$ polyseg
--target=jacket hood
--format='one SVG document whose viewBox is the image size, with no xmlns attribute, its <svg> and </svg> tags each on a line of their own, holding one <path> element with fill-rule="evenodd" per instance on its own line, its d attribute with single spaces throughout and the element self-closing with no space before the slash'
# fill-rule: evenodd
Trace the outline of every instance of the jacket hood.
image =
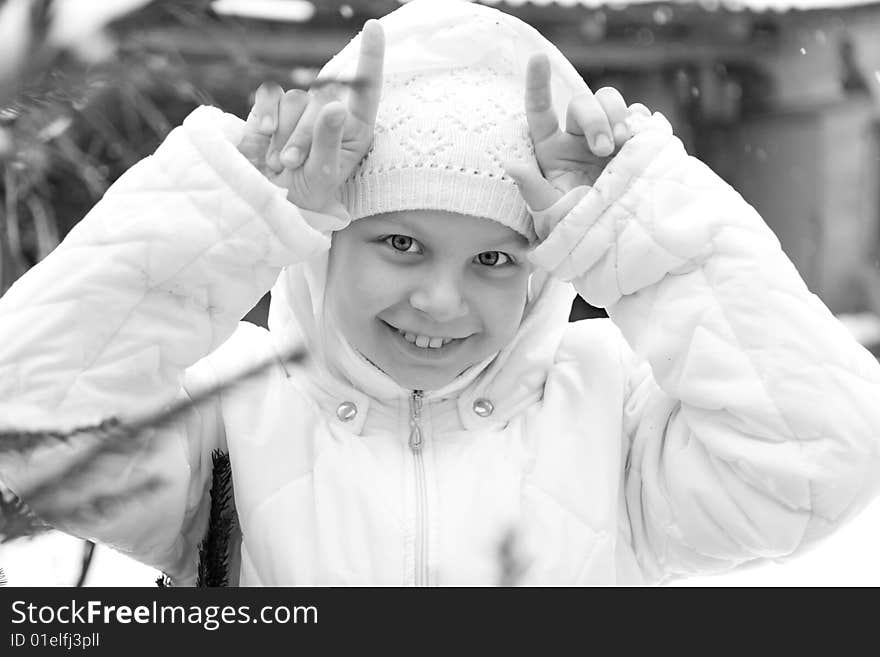
<svg viewBox="0 0 880 657">
<path fill-rule="evenodd" d="M 545 52 L 551 60 L 554 104 L 558 116 L 563 116 L 570 98 L 588 88 L 563 55 L 533 28 L 515 18 L 491 8 L 466 2 L 441 2 L 433 0 L 415 0 L 380 19 L 386 35 L 385 76 L 407 71 L 467 66 L 492 55 L 490 51 L 500 48 L 522 74 L 523 90 L 528 57 L 535 52 Z M 329 258 L 326 251 L 307 261 L 284 269 L 272 290 L 268 327 L 279 346 L 305 345 L 310 354 L 310 368 L 330 386 L 347 385 L 376 399 L 398 398 L 410 393 L 354 351 L 337 330 L 324 319 L 324 297 Z M 537 269 L 532 276 L 529 296 L 519 330 L 512 341 L 500 352 L 467 370 L 443 389 L 426 393 L 439 398 L 455 396 L 490 398 L 496 408 L 508 406 L 510 412 L 527 400 L 533 400 L 554 357 L 565 329 L 575 292 L 572 286 Z M 319 77 L 347 77 L 354 74 L 360 38 L 359 34 L 321 70 Z"/>
</svg>

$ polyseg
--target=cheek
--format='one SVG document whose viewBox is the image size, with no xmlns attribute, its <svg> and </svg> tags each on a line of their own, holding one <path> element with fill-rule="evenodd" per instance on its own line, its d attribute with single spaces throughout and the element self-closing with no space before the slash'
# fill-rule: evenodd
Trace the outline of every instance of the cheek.
<svg viewBox="0 0 880 657">
<path fill-rule="evenodd" d="M 488 336 L 499 347 L 507 343 L 516 333 L 521 322 L 526 299 L 527 274 L 509 280 L 501 281 L 495 281 L 485 284 L 473 286 L 472 307 L 477 309 Z"/>
<path fill-rule="evenodd" d="M 336 316 L 350 329 L 353 323 L 363 325 L 372 321 L 376 314 L 397 303 L 404 297 L 404 291 L 400 289 L 401 275 L 390 270 L 387 264 L 369 253 L 367 249 L 353 249 L 339 254 L 338 265 L 331 268 L 328 283 L 328 304 L 332 305 Z"/>
<path fill-rule="evenodd" d="M 399 303 L 406 298 L 403 283 L 405 279 L 403 274 L 377 257 L 368 255 L 360 260 L 356 269 L 353 267 L 353 275 L 350 282 L 350 300 L 353 305 L 359 306 L 364 314 L 373 316 Z"/>
</svg>

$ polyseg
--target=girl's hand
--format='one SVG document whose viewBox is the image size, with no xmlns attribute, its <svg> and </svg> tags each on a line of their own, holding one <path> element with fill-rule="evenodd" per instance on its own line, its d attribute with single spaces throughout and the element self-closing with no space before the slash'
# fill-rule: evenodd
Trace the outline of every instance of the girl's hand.
<svg viewBox="0 0 880 657">
<path fill-rule="evenodd" d="M 331 82 L 318 85 L 312 93 L 299 90 L 284 92 L 278 84 L 264 83 L 257 91 L 255 103 L 247 122 L 246 133 L 238 149 L 272 182 L 287 189 L 289 200 L 300 208 L 338 215 L 342 208 L 336 199 L 336 190 L 348 177 L 366 154 L 371 144 L 382 84 L 384 53 L 384 34 L 380 22 L 371 20 L 366 23 L 361 36 L 361 46 L 355 80 L 335 84 Z M 342 90 L 349 88 L 348 98 L 342 98 Z"/>
<path fill-rule="evenodd" d="M 628 107 L 620 93 L 611 87 L 605 87 L 594 93 L 586 92 L 571 99 L 566 112 L 565 127 L 562 131 L 552 103 L 550 63 L 546 55 L 536 54 L 529 59 L 526 76 L 525 105 L 530 134 L 534 145 L 537 163 L 509 162 L 505 164 L 505 169 L 518 185 L 526 202 L 532 210 L 539 211 L 547 209 L 574 187 L 594 184 L 604 168 L 624 143 L 633 137 L 626 120 L 635 112 L 650 116 L 650 112 L 644 105 L 635 104 Z"/>
</svg>

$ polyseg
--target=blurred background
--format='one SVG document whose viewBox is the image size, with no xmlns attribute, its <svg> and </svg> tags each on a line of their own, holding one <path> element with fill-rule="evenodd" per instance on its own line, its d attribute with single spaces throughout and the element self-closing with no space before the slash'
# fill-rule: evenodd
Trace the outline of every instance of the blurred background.
<svg viewBox="0 0 880 657">
<path fill-rule="evenodd" d="M 618 88 L 629 102 L 641 102 L 665 114 L 690 152 L 705 161 L 760 211 L 809 286 L 872 353 L 880 356 L 880 2 L 857 0 L 483 0 L 530 23 L 560 48 L 594 90 L 607 84 Z M 245 118 L 256 86 L 271 78 L 286 88 L 309 86 L 319 68 L 357 33 L 365 21 L 391 12 L 401 0 L 101 0 L 0 0 L 0 294 L 51 250 L 127 168 L 146 155 L 198 104 L 212 104 Z M 157 574 L 105 549 L 52 531 L 0 544 L 0 584 L 21 585 L 153 585 Z M 880 585 L 880 507 L 876 504 L 826 544 L 784 567 L 771 566 L 689 583 L 728 585 Z M 572 319 L 603 315 L 579 299 L 572 308 Z M 265 323 L 265 299 L 247 316 L 252 322 Z"/>
</svg>

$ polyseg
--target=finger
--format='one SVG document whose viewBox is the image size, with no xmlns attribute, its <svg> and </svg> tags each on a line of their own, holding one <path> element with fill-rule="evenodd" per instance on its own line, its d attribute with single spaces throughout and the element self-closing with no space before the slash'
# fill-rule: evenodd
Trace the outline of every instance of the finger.
<svg viewBox="0 0 880 657">
<path fill-rule="evenodd" d="M 304 173 L 310 189 L 331 190 L 339 183 L 338 177 L 343 126 L 346 119 L 346 108 L 342 103 L 335 101 L 328 104 L 322 108 L 317 118 L 310 152 L 304 166 Z"/>
<path fill-rule="evenodd" d="M 256 167 L 261 170 L 264 166 L 266 153 L 277 121 L 278 101 L 283 93 L 281 87 L 275 83 L 269 82 L 260 85 L 255 94 L 255 100 L 246 122 L 246 129 L 243 137 L 238 146 L 240 152 Z"/>
<path fill-rule="evenodd" d="M 307 92 L 300 90 L 290 90 L 283 95 L 279 104 L 278 121 L 277 128 L 273 136 L 266 159 L 267 165 L 276 171 L 280 171 L 283 167 L 280 157 L 281 151 L 285 148 L 290 136 L 296 127 L 309 101 Z"/>
<path fill-rule="evenodd" d="M 504 168 L 508 176 L 513 179 L 519 189 L 520 193 L 531 211 L 542 211 L 554 204 L 561 196 L 560 192 L 548 181 L 542 175 L 536 162 L 527 162 L 516 160 L 503 163 Z"/>
<path fill-rule="evenodd" d="M 629 106 L 628 111 L 632 114 L 641 114 L 645 116 L 650 117 L 652 113 L 650 109 L 644 105 L 640 103 L 634 103 Z"/>
<path fill-rule="evenodd" d="M 600 157 L 610 156 L 614 150 L 614 146 L 611 127 L 604 110 L 592 93 L 587 92 L 576 96 L 568 105 L 566 116 L 566 126 L 565 131 L 571 134 L 581 134 L 585 135 L 594 154 Z"/>
<path fill-rule="evenodd" d="M 651 119 L 652 113 L 650 109 L 641 103 L 633 103 L 628 108 L 627 113 L 626 124 L 631 134 L 632 134 L 641 129 L 645 121 Z"/>
<path fill-rule="evenodd" d="M 249 117 L 249 124 L 253 116 L 253 125 L 261 134 L 271 137 L 277 126 L 279 103 L 284 93 L 282 87 L 274 82 L 265 82 L 258 87 L 255 96 L 255 101 Z"/>
<path fill-rule="evenodd" d="M 350 97 L 349 110 L 354 117 L 368 125 L 374 125 L 380 99 L 382 86 L 385 44 L 384 30 L 378 20 L 369 20 L 365 24 L 361 34 L 360 50 L 357 68 L 356 78 L 360 83 L 352 89 Z"/>
<path fill-rule="evenodd" d="M 270 141 L 270 137 L 264 135 L 257 131 L 254 125 L 258 119 L 253 119 L 253 121 L 249 118 L 248 123 L 250 124 L 244 134 L 238 146 L 238 150 L 243 154 L 252 165 L 261 170 L 262 170 L 265 164 L 265 156 L 269 147 Z"/>
<path fill-rule="evenodd" d="M 632 135 L 626 124 L 626 119 L 628 110 L 624 99 L 618 90 L 611 87 L 604 87 L 595 92 L 596 99 L 603 109 L 612 129 L 612 133 L 616 147 L 622 146 Z"/>
<path fill-rule="evenodd" d="M 549 59 L 544 53 L 533 55 L 528 61 L 526 73 L 526 84 L 525 107 L 530 132 L 533 142 L 539 143 L 555 133 L 559 128 L 558 120 L 552 105 L 551 72 Z"/>
<path fill-rule="evenodd" d="M 312 146 L 312 138 L 316 128 L 316 121 L 321 111 L 328 103 L 333 102 L 333 96 L 323 88 L 319 92 L 310 94 L 308 103 L 301 115 L 281 154 L 281 160 L 286 167 L 295 169 L 303 165 L 310 153 Z"/>
</svg>

